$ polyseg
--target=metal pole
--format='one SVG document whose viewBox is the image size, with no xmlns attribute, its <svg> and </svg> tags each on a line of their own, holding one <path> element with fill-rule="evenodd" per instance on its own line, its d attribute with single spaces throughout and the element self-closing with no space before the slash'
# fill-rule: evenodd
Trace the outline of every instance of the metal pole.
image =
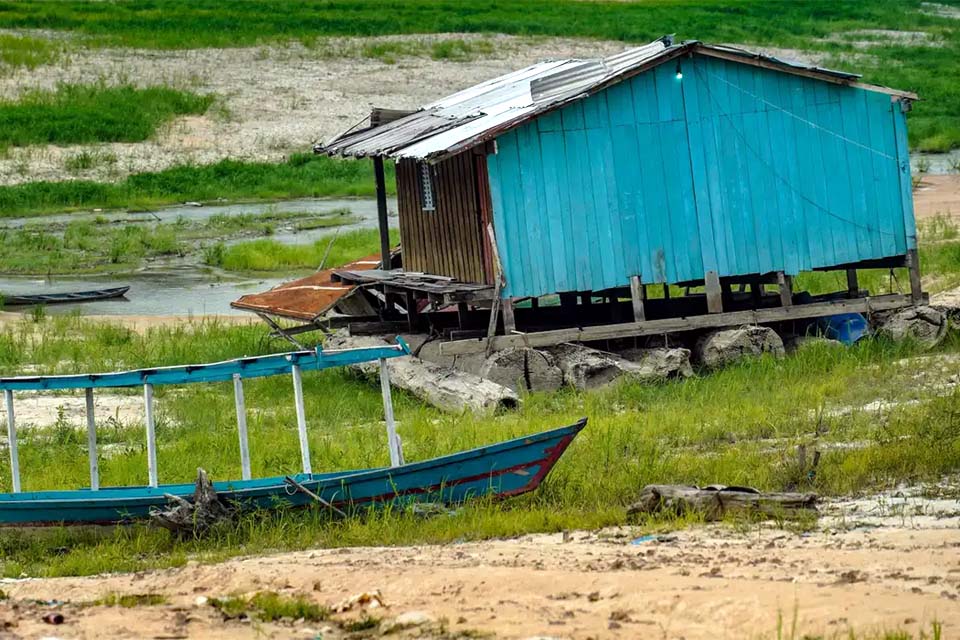
<svg viewBox="0 0 960 640">
<path fill-rule="evenodd" d="M 99 490 L 99 476 L 97 446 L 97 441 L 94 408 L 94 397 L 92 388 L 86 388 L 86 412 L 88 436 L 88 449 L 90 480 L 90 485 L 92 490 Z"/>
<path fill-rule="evenodd" d="M 11 461 L 12 489 L 13 493 L 19 493 L 21 489 L 18 452 L 17 443 L 17 438 L 13 400 L 13 394 L 12 390 L 5 390 L 5 397 L 7 409 L 8 443 Z"/>
<path fill-rule="evenodd" d="M 312 473 L 308 439 L 307 434 L 302 384 L 301 370 L 299 364 L 295 364 L 291 367 L 293 380 L 297 420 L 302 462 L 303 472 L 307 474 Z"/>
<path fill-rule="evenodd" d="M 238 428 L 240 448 L 241 466 L 241 474 L 243 480 L 251 480 L 251 475 L 248 436 L 244 395 L 241 376 L 235 373 L 233 377 Z"/>
<path fill-rule="evenodd" d="M 153 385 L 145 382 L 144 387 L 147 444 L 148 464 L 149 486 L 154 487 L 158 487 L 157 458 L 156 444 L 155 423 L 153 409 Z"/>
<path fill-rule="evenodd" d="M 396 467 L 404 464 L 402 450 L 394 419 L 391 391 L 388 371 L 385 358 L 379 358 L 381 388 L 383 400 L 386 425 L 387 429 L 389 453 L 392 467 Z"/>
</svg>

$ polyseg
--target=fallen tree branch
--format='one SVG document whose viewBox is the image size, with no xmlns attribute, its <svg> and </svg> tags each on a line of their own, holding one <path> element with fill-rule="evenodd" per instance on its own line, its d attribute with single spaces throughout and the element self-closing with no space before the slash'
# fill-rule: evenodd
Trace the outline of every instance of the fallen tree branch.
<svg viewBox="0 0 960 640">
<path fill-rule="evenodd" d="M 774 518 L 816 514 L 817 495 L 813 493 L 763 493 L 750 487 L 730 487 L 719 485 L 703 487 L 676 485 L 647 485 L 643 489 L 638 500 L 628 508 L 628 515 L 670 512 L 678 514 L 694 512 L 703 514 L 706 520 L 719 520 L 729 513 L 743 513 Z"/>
<path fill-rule="evenodd" d="M 181 537 L 200 537 L 219 522 L 231 520 L 235 511 L 220 500 L 205 471 L 199 467 L 193 503 L 179 496 L 164 494 L 170 503 L 165 508 L 151 508 L 150 513 L 151 521 L 158 525 L 171 531 Z"/>
</svg>

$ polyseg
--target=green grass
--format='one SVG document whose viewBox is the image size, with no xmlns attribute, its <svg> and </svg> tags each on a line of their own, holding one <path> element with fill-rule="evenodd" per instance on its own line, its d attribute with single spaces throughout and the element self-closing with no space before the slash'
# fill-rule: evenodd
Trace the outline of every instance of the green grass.
<svg viewBox="0 0 960 640">
<path fill-rule="evenodd" d="M 102 84 L 84 85 L 63 84 L 54 91 L 37 90 L 25 93 L 18 100 L 0 102 L 0 148 L 12 146 L 25 146 L 37 144 L 84 144 L 102 142 L 141 142 L 151 137 L 161 125 L 179 115 L 204 113 L 213 101 L 214 95 L 201 95 L 165 87 L 137 88 L 131 85 L 107 86 Z"/>
<path fill-rule="evenodd" d="M 217 214 L 202 222 L 191 222 L 183 218 L 171 223 L 157 223 L 147 220 L 136 223 L 110 223 L 106 218 L 98 217 L 93 220 L 75 220 L 64 225 L 36 223 L 13 229 L 0 229 L 0 272 L 23 274 L 55 274 L 128 270 L 141 266 L 145 260 L 166 256 L 186 256 L 199 253 L 209 256 L 224 248 L 221 241 L 234 238 L 273 235 L 278 224 L 300 231 L 348 224 L 356 220 L 345 208 L 321 215 L 286 212 L 271 212 L 231 216 Z M 210 241 L 218 243 L 211 249 Z"/>
<path fill-rule="evenodd" d="M 311 622 L 323 621 L 329 618 L 330 612 L 327 608 L 317 604 L 306 597 L 301 595 L 292 597 L 280 595 L 274 592 L 259 592 L 248 598 L 237 596 L 228 598 L 211 600 L 211 605 L 218 609 L 227 618 L 251 617 L 267 622 L 285 619 L 290 620 L 303 620 Z"/>
<path fill-rule="evenodd" d="M 182 165 L 159 171 L 134 174 L 119 182 L 111 183 L 77 180 L 58 182 L 41 181 L 9 186 L 0 186 L 0 217 L 33 216 L 80 209 L 103 208 L 145 209 L 173 203 L 188 201 L 212 202 L 220 198 L 235 200 L 259 200 L 304 197 L 339 196 L 372 196 L 374 192 L 373 170 L 370 162 L 339 160 L 311 154 L 295 154 L 283 163 L 248 162 L 228 160 L 206 165 Z M 395 192 L 395 182 L 392 162 L 386 165 L 388 191 Z"/>
<path fill-rule="evenodd" d="M 921 0 L 880 0 L 873 2 L 836 2 L 832 0 L 769 3 L 756 0 L 648 0 L 644 2 L 585 2 L 578 0 L 528 0 L 522 3 L 499 0 L 341 0 L 320 3 L 307 0 L 280 0 L 266 4 L 234 0 L 192 0 L 92 3 L 75 0 L 55 3 L 31 0 L 0 4 L 0 26 L 10 28 L 39 28 L 69 31 L 81 35 L 86 46 L 125 46 L 170 49 L 249 46 L 298 40 L 310 44 L 322 37 L 461 32 L 596 38 L 642 43 L 672 32 L 682 39 L 803 49 L 828 55 L 828 64 L 864 73 L 865 80 L 918 92 L 923 98 L 910 115 L 910 142 L 915 149 L 937 151 L 960 146 L 960 86 L 953 80 L 960 75 L 960 25 L 954 20 L 921 12 Z M 846 40 L 831 35 L 859 29 L 886 29 L 930 32 L 940 43 L 938 47 L 892 45 L 880 40 L 861 50 Z M 388 61 L 405 54 L 394 45 L 378 43 L 369 54 Z M 432 56 L 447 59 L 470 55 L 455 44 L 438 44 Z"/>
<path fill-rule="evenodd" d="M 124 608 L 134 608 L 142 606 L 154 606 L 166 603 L 166 598 L 159 594 L 147 593 L 149 594 L 123 594 L 111 593 L 91 603 L 95 606 L 118 606 Z"/>
<path fill-rule="evenodd" d="M 627 380 L 603 390 L 526 395 L 521 409 L 495 416 L 446 415 L 403 393 L 395 393 L 395 408 L 408 461 L 424 459 L 551 428 L 588 416 L 591 421 L 538 492 L 502 503 L 474 502 L 452 516 L 426 519 L 396 508 L 333 522 L 323 509 L 256 513 L 214 530 L 207 540 L 179 540 L 146 525 L 100 530 L 55 528 L 38 532 L 0 531 L 0 573 L 7 576 L 88 574 L 180 565 L 193 558 L 209 562 L 240 554 L 318 546 L 391 545 L 519 535 L 527 532 L 599 527 L 625 523 L 624 510 L 645 483 L 746 484 L 771 491 L 794 487 L 836 495 L 935 479 L 960 470 L 960 394 L 941 397 L 921 384 L 960 372 L 957 360 L 901 360 L 917 353 L 910 344 L 869 341 L 847 350 L 815 346 L 783 360 L 761 358 L 693 379 L 648 386 Z M 0 374 L 9 375 L 31 365 L 45 372 L 82 372 L 213 360 L 283 350 L 260 325 L 228 326 L 206 321 L 192 327 L 154 328 L 142 335 L 119 326 L 90 323 L 74 315 L 8 324 L 0 332 Z M 157 389 L 160 482 L 192 481 L 200 465 L 216 480 L 240 476 L 232 389 L 228 383 Z M 304 383 L 313 467 L 328 470 L 371 467 L 388 463 L 377 381 L 337 369 L 305 375 Z M 300 456 L 289 379 L 278 376 L 245 384 L 253 476 L 298 472 Z M 51 420 L 51 424 L 21 429 L 20 453 L 24 490 L 84 486 L 88 478 L 83 432 Z M 141 484 L 147 475 L 142 423 L 101 419 L 100 442 L 129 445 L 100 460 L 103 485 Z M 801 442 L 813 447 L 814 438 L 825 447 L 813 481 L 796 469 L 794 448 Z M 879 398 L 892 402 L 919 399 L 920 404 L 903 404 L 887 414 L 827 411 L 840 407 L 856 407 Z M 955 358 L 960 352 L 960 337 L 952 335 L 940 351 Z M 0 458 L 0 491 L 9 491 L 9 461 Z M 669 521 L 639 520 L 641 529 L 670 527 Z M 859 441 L 859 448 L 826 448 L 826 444 Z"/>
<path fill-rule="evenodd" d="M 41 65 L 50 64 L 59 60 L 63 54 L 63 47 L 48 39 L 37 38 L 4 34 L 0 34 L 0 71 L 9 71 L 13 69 L 22 67 L 31 70 Z"/>
<path fill-rule="evenodd" d="M 272 239 L 261 239 L 213 248 L 205 257 L 206 264 L 230 271 L 247 272 L 258 272 L 310 270 L 316 270 L 326 254 L 331 238 L 323 238 L 309 244 L 284 244 Z M 338 235 L 334 241 L 325 266 L 339 266 L 362 257 L 379 252 L 379 232 L 373 228 L 353 231 Z M 391 230 L 391 244 L 399 242 L 398 230 Z"/>
</svg>

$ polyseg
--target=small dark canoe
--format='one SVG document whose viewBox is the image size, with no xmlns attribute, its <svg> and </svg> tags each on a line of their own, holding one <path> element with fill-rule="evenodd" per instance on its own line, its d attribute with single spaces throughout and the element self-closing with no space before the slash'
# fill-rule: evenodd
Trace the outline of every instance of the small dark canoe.
<svg viewBox="0 0 960 640">
<path fill-rule="evenodd" d="M 97 301 L 122 297 L 130 290 L 129 286 L 74 292 L 3 296 L 3 303 L 8 306 L 44 305 L 49 304 L 75 303 Z"/>
<path fill-rule="evenodd" d="M 503 498 L 530 492 L 538 487 L 574 438 L 586 426 L 586 418 L 572 425 L 445 456 L 389 468 L 316 474 L 300 474 L 293 477 L 301 485 L 342 510 L 389 505 L 400 506 L 417 502 L 438 502 L 455 505 L 477 497 Z M 192 483 L 152 487 L 127 487 L 0 494 L 0 526 L 75 524 L 102 524 L 128 521 L 148 516 L 150 508 L 164 506 L 168 501 L 166 493 L 192 500 L 195 487 Z M 295 489 L 282 476 L 244 481 L 214 482 L 219 498 L 242 507 L 268 509 L 315 504 L 311 497 Z"/>
</svg>

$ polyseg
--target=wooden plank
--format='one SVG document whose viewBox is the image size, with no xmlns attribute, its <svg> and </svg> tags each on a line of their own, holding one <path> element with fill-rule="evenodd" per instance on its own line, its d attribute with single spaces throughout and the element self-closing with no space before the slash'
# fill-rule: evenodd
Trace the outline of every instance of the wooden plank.
<svg viewBox="0 0 960 640">
<path fill-rule="evenodd" d="M 239 445 L 240 449 L 241 467 L 241 475 L 243 480 L 251 480 L 251 470 L 249 450 L 249 444 L 246 415 L 244 393 L 242 383 L 242 377 L 236 373 L 233 377 L 235 396 L 235 406 L 237 417 Z"/>
<path fill-rule="evenodd" d="M 923 301 L 923 297 L 921 281 L 921 276 L 918 252 L 917 249 L 910 249 L 907 254 L 908 262 L 908 268 L 911 291 L 911 299 L 914 304 L 919 304 Z"/>
<path fill-rule="evenodd" d="M 373 159 L 376 194 L 381 253 L 382 266 L 389 268 L 391 255 L 390 246 L 388 221 L 386 189 L 383 158 L 376 155 Z"/>
<path fill-rule="evenodd" d="M 94 408 L 94 396 L 92 388 L 86 388 L 85 393 L 86 416 L 88 436 L 88 455 L 89 467 L 91 490 L 99 490 L 99 472 L 97 448 L 97 441 Z"/>
<path fill-rule="evenodd" d="M 396 467 L 404 464 L 401 442 L 396 430 L 393 410 L 389 375 L 386 360 L 381 358 L 379 361 L 379 368 L 382 396 L 386 426 L 391 467 Z"/>
<path fill-rule="evenodd" d="M 506 297 L 501 301 L 504 329 L 504 333 L 508 335 L 516 331 L 516 324 L 513 305 L 513 299 L 510 297 Z"/>
<path fill-rule="evenodd" d="M 859 293 L 859 287 L 857 270 L 854 268 L 846 270 L 848 293 L 848 297 L 853 298 L 858 297 Z"/>
<path fill-rule="evenodd" d="M 720 283 L 719 277 L 716 271 L 707 271 L 705 275 L 705 286 L 707 301 L 708 313 L 720 313 L 723 311 L 722 300 L 722 289 Z"/>
<path fill-rule="evenodd" d="M 650 320 L 645 322 L 563 329 L 514 335 L 496 336 L 491 340 L 493 351 L 514 347 L 543 347 L 569 342 L 580 342 L 642 336 L 746 324 L 761 324 L 824 316 L 842 313 L 862 313 L 906 307 L 912 304 L 911 296 L 898 294 L 850 300 L 842 299 L 828 302 L 781 307 L 656 320 Z M 481 352 L 486 348 L 486 342 L 472 339 L 441 344 L 440 349 L 442 355 L 457 355 Z"/>
<path fill-rule="evenodd" d="M 13 493 L 19 493 L 21 489 L 18 449 L 18 444 L 14 406 L 13 401 L 14 397 L 11 389 L 5 389 L 5 397 L 7 413 L 8 442 L 11 470 L 11 484 Z"/>
<path fill-rule="evenodd" d="M 792 305 L 793 301 L 792 286 L 792 277 L 785 274 L 782 272 L 777 272 L 777 279 L 779 290 L 781 305 L 785 307 Z"/>
<path fill-rule="evenodd" d="M 644 287 L 639 276 L 630 276 L 631 301 L 632 303 L 634 322 L 642 322 L 646 319 L 644 307 L 645 293 Z"/>
<path fill-rule="evenodd" d="M 157 451 L 154 412 L 153 409 L 153 385 L 147 382 L 144 386 L 145 413 L 148 467 L 148 478 L 150 487 L 158 487 Z"/>
<path fill-rule="evenodd" d="M 296 415 L 303 473 L 308 474 L 312 473 L 311 461 L 305 415 L 304 398 L 302 386 L 302 380 L 301 369 L 299 365 L 295 364 L 291 368 L 294 390 Z"/>
</svg>

